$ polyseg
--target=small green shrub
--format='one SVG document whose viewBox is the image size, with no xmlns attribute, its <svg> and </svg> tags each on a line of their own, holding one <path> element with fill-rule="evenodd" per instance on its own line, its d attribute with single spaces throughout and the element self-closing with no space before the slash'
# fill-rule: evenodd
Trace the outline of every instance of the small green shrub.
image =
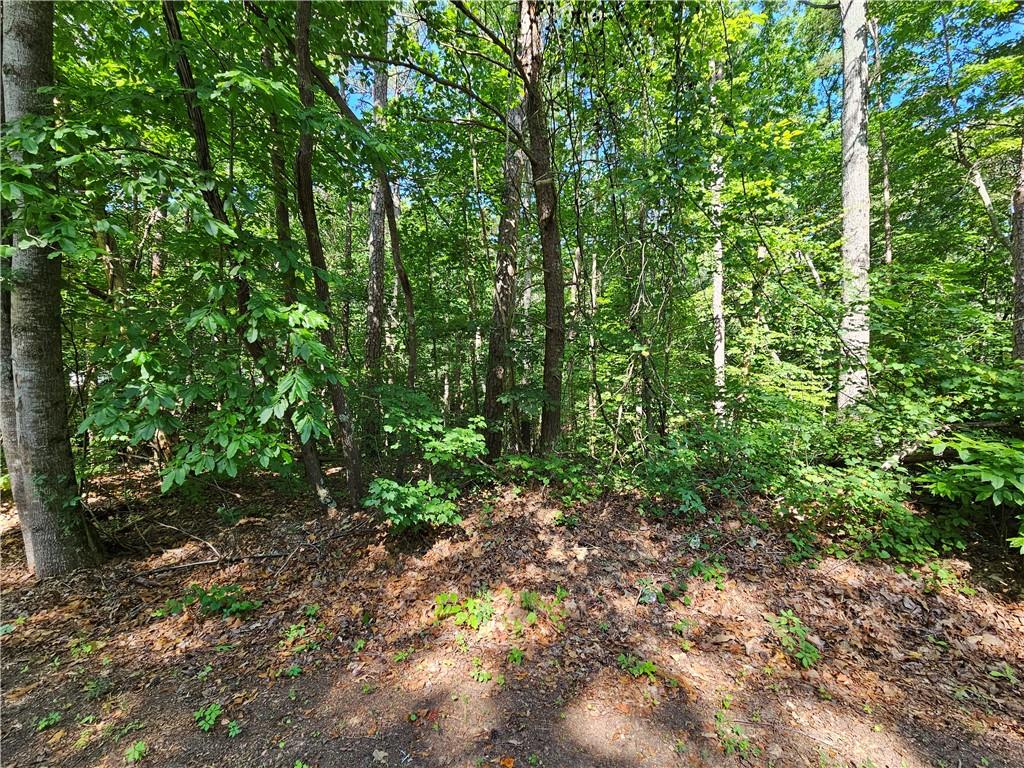
<svg viewBox="0 0 1024 768">
<path fill-rule="evenodd" d="M 484 668 L 482 659 L 478 657 L 474 657 L 471 662 L 472 666 L 470 677 L 477 682 L 482 683 L 490 681 L 493 677 L 492 673 Z"/>
<path fill-rule="evenodd" d="M 657 669 L 654 663 L 631 654 L 620 653 L 617 658 L 620 668 L 627 672 L 634 678 L 645 676 L 652 682 L 656 681 Z"/>
<path fill-rule="evenodd" d="M 127 764 L 138 764 L 148 752 L 148 745 L 143 741 L 139 740 L 134 742 L 125 749 L 124 754 L 124 759 Z"/>
<path fill-rule="evenodd" d="M 456 525 L 462 520 L 453 501 L 454 493 L 426 480 L 421 480 L 414 483 L 401 483 L 385 478 L 377 478 L 371 484 L 362 505 L 382 514 L 397 532 L 401 532 L 420 528 Z"/>
<path fill-rule="evenodd" d="M 47 714 L 39 718 L 36 722 L 36 731 L 39 732 L 43 731 L 61 721 L 62 717 L 62 713 L 59 711 L 52 711 Z"/>
<path fill-rule="evenodd" d="M 941 527 L 938 522 L 914 513 L 904 502 L 909 492 L 909 484 L 903 476 L 858 465 L 847 467 L 805 466 L 798 477 L 787 489 L 782 522 L 791 528 L 790 539 L 805 553 L 813 552 L 813 543 L 819 535 L 825 538 L 827 551 L 837 556 L 875 557 L 919 564 L 937 555 L 939 548 L 957 544 L 955 528 L 965 522 L 954 518 Z"/>
<path fill-rule="evenodd" d="M 782 610 L 779 615 L 765 614 L 766 620 L 772 625 L 784 650 L 805 668 L 813 666 L 820 658 L 820 653 L 816 646 L 808 640 L 808 630 L 801 620 L 790 610 Z"/>
<path fill-rule="evenodd" d="M 494 616 L 493 598 L 488 591 L 483 590 L 475 597 L 470 597 L 460 602 L 456 592 L 441 593 L 435 597 L 435 620 L 440 621 L 450 617 L 457 626 L 466 626 L 477 631 L 480 627 Z"/>
<path fill-rule="evenodd" d="M 258 600 L 248 600 L 243 598 L 244 592 L 238 584 L 215 585 L 207 589 L 193 583 L 181 598 L 172 598 L 167 600 L 162 608 L 153 611 L 153 615 L 159 617 L 180 614 L 186 607 L 197 604 L 203 614 L 210 615 L 219 613 L 225 618 L 244 615 L 259 608 L 263 604 Z"/>
<path fill-rule="evenodd" d="M 214 727 L 223 710 L 219 703 L 214 702 L 194 712 L 194 718 L 198 728 L 202 731 L 206 733 L 210 732 Z"/>
</svg>

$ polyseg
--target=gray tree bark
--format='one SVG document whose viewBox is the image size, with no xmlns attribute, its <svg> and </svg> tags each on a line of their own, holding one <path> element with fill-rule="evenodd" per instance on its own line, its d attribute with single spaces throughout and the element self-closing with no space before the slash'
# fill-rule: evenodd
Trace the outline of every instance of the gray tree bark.
<svg viewBox="0 0 1024 768">
<path fill-rule="evenodd" d="M 724 301 L 724 250 L 722 236 L 722 193 L 725 181 L 722 159 L 718 154 L 712 158 L 711 222 L 715 238 L 712 257 L 712 295 L 711 300 L 713 335 L 713 362 L 715 397 L 713 408 L 715 415 L 718 419 L 724 419 L 726 412 L 725 394 L 726 384 L 726 347 Z M 712 88 L 721 78 L 721 64 L 712 60 L 710 65 Z M 712 110 L 717 108 L 714 96 L 712 96 Z"/>
<path fill-rule="evenodd" d="M 1017 177 L 1012 199 L 1012 223 L 1011 246 L 1014 275 L 1013 286 L 1013 357 L 1018 360 L 1024 360 L 1024 137 L 1022 139 Z"/>
<path fill-rule="evenodd" d="M 843 72 L 842 146 L 843 168 L 842 195 L 843 206 L 842 281 L 842 299 L 844 313 L 840 329 L 841 359 L 837 403 L 838 408 L 842 410 L 854 404 L 866 393 L 869 384 L 867 368 L 870 344 L 870 327 L 869 323 L 870 209 L 867 92 L 867 25 L 865 0 L 840 0 L 843 44 Z"/>
<path fill-rule="evenodd" d="M 492 461 L 500 456 L 502 448 L 504 405 L 500 399 L 509 384 L 512 362 L 509 348 L 512 318 L 515 306 L 518 262 L 518 229 L 521 206 L 520 192 L 526 159 L 524 151 L 510 140 L 506 146 L 503 165 L 503 185 L 501 197 L 501 216 L 499 225 L 491 325 L 489 339 L 484 408 L 484 415 L 487 425 L 486 441 L 488 456 Z M 524 105 L 518 105 L 509 111 L 508 122 L 513 129 L 521 132 L 524 120 Z"/>
<path fill-rule="evenodd" d="M 886 264 L 891 264 L 893 260 L 893 230 L 891 216 L 891 185 L 888 142 L 881 117 L 883 110 L 883 104 L 881 94 L 882 64 L 882 54 L 880 46 L 880 37 L 877 19 L 870 19 L 869 24 L 869 30 L 873 43 L 875 53 L 874 68 L 871 78 L 870 87 L 876 90 L 875 100 L 876 118 L 878 125 L 880 159 L 882 178 L 884 252 L 883 259 Z"/>
<path fill-rule="evenodd" d="M 40 579 L 96 563 L 100 555 L 97 540 L 83 513 L 77 489 L 67 421 L 66 392 L 67 380 L 63 365 L 61 345 L 61 260 L 49 247 L 16 247 L 10 262 L 10 294 L 5 292 L 3 305 L 0 381 L 4 397 L 2 423 L 5 453 L 15 468 L 14 499 L 19 515 L 28 568 Z M 53 84 L 53 3 L 4 0 L 2 7 L 2 53 L 3 115 L 5 123 L 32 115 L 49 115 L 52 111 L 52 100 L 38 89 Z M 14 419 L 9 415 L 12 395 Z M 9 374 L 6 360 L 9 349 Z"/>
<path fill-rule="evenodd" d="M 552 151 L 546 103 L 543 92 L 543 42 L 540 30 L 540 13 L 538 0 L 520 0 L 518 64 L 526 79 L 526 120 L 529 133 L 530 159 L 541 245 L 545 300 L 545 337 L 543 371 L 544 400 L 541 423 L 541 451 L 552 451 L 561 433 L 562 372 L 565 340 L 564 315 L 565 293 L 558 215 L 558 194 L 555 176 L 551 165 Z"/>
</svg>

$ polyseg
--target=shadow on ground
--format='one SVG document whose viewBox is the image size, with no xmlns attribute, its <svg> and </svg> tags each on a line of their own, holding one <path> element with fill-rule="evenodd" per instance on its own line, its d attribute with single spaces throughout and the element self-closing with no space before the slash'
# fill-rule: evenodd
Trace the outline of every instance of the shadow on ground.
<svg viewBox="0 0 1024 768">
<path fill-rule="evenodd" d="M 540 492 L 480 499 L 469 507 L 461 530 L 399 547 L 368 523 L 354 533 L 338 521 L 316 519 L 272 491 L 240 489 L 227 503 L 243 513 L 182 517 L 163 501 L 140 501 L 138 522 L 120 532 L 131 551 L 96 571 L 34 586 L 22 573 L 16 526 L 3 535 L 3 765 L 121 766 L 128 746 L 145 742 L 143 765 L 192 766 L 689 766 L 1021 766 L 1024 738 L 1019 676 L 1024 676 L 1024 607 L 1005 598 L 925 584 L 886 565 L 827 560 L 814 568 L 784 563 L 788 550 L 780 536 L 724 509 L 715 520 L 654 520 L 640 515 L 638 498 L 607 497 L 578 509 L 573 527 Z M 201 616 L 194 606 L 177 615 L 151 615 L 192 583 L 240 585 L 263 604 L 244 619 Z M 801 618 L 819 658 L 806 670 L 786 651 L 767 617 L 785 610 Z M 215 557 L 259 554 L 264 557 L 158 572 L 152 570 Z M 199 731 L 194 713 L 215 703 L 221 708 L 209 733 Z M 438 621 L 436 603 L 441 593 L 454 593 L 459 607 Z"/>
</svg>

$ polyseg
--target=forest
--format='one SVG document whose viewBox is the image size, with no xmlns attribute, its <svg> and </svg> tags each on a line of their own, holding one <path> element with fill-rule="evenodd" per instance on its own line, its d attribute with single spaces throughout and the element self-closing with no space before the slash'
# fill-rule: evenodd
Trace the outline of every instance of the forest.
<svg viewBox="0 0 1024 768">
<path fill-rule="evenodd" d="M 2 0 L 0 212 L 0 658 L 4 766 L 329 766 L 1021 768 L 1024 738 L 1024 2 L 1013 0 Z"/>
</svg>

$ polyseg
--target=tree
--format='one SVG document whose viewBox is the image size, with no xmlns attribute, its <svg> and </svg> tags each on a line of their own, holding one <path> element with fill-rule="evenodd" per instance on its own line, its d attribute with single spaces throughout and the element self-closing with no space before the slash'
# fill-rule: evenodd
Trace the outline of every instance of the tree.
<svg viewBox="0 0 1024 768">
<path fill-rule="evenodd" d="M 1013 298 L 1012 320 L 1013 326 L 1013 357 L 1018 360 L 1024 360 L 1024 138 L 1022 138 L 1019 159 L 1017 165 L 1017 176 L 1012 197 L 1012 232 Z"/>
<path fill-rule="evenodd" d="M 840 5 L 843 59 L 842 156 L 842 214 L 843 228 L 842 251 L 842 300 L 844 313 L 840 330 L 841 358 L 837 405 L 841 411 L 856 403 L 867 392 L 870 339 L 869 305 L 870 299 L 869 276 L 870 254 L 870 205 L 867 94 L 867 24 L 865 0 L 842 0 Z"/>
<path fill-rule="evenodd" d="M 722 226 L 722 202 L 721 198 L 725 180 L 722 159 L 716 155 L 712 160 L 712 168 L 711 225 L 714 231 L 714 242 L 712 258 L 712 294 L 711 303 L 713 331 L 713 362 L 716 397 L 713 407 L 716 416 L 720 419 L 725 418 L 726 351 L 724 300 L 724 276 Z M 710 65 L 712 90 L 721 78 L 721 65 L 713 60 Z M 712 97 L 712 109 L 716 106 L 714 97 Z"/>
<path fill-rule="evenodd" d="M 369 212 L 369 267 L 367 287 L 366 325 L 367 323 L 365 358 L 365 364 L 371 386 L 380 385 L 380 368 L 383 349 L 385 314 L 384 280 L 385 276 L 384 250 L 385 244 L 385 206 L 386 182 L 378 176 L 374 179 Z M 387 103 L 388 83 L 388 67 L 379 63 L 375 69 L 372 92 L 373 96 L 374 120 L 379 124 Z"/>
<path fill-rule="evenodd" d="M 542 411 L 540 444 L 542 451 L 552 451 L 559 437 L 561 430 L 562 368 L 565 342 L 564 311 L 564 281 L 558 215 L 558 195 L 557 182 L 552 166 L 552 153 L 543 78 L 543 41 L 540 29 L 540 10 L 537 0 L 521 0 L 519 10 L 518 67 L 525 79 L 526 97 L 526 120 L 530 141 L 530 159 L 543 264 L 545 307 L 545 332 L 543 372 L 544 401 Z"/>
<path fill-rule="evenodd" d="M 313 273 L 315 293 L 328 318 L 328 322 L 320 334 L 325 347 L 332 353 L 337 353 L 337 344 L 332 326 L 333 320 L 330 292 L 326 277 L 328 270 L 324 255 L 313 191 L 312 164 L 314 143 L 311 128 L 305 123 L 300 134 L 296 163 L 296 193 Z M 348 401 L 339 376 L 331 375 L 328 382 L 329 394 L 338 424 L 341 446 L 345 462 L 349 499 L 355 506 L 362 498 L 361 462 L 358 443 Z M 300 102 L 308 111 L 314 106 L 313 76 L 309 45 L 309 33 L 311 14 L 311 3 L 307 0 L 297 0 L 295 50 Z"/>
<path fill-rule="evenodd" d="M 523 170 L 526 160 L 524 151 L 512 141 L 508 141 L 505 148 L 501 197 L 501 208 L 494 279 L 491 327 L 489 337 L 484 412 L 487 428 L 486 440 L 488 456 L 493 460 L 500 456 L 502 447 L 504 407 L 502 397 L 508 385 L 512 363 L 509 346 L 516 295 L 518 229 L 521 206 L 520 194 Z M 509 111 L 508 123 L 513 130 L 521 132 L 524 120 L 524 109 L 522 103 Z"/>
<path fill-rule="evenodd" d="M 0 371 L 3 382 L 3 422 L 4 444 L 30 572 L 41 579 L 97 562 L 100 548 L 79 500 L 68 430 L 66 394 L 67 381 L 62 358 L 61 301 L 61 254 L 50 245 L 38 244 L 37 233 L 22 230 L 15 238 L 9 273 L 10 293 L 4 290 L 1 355 L 10 355 L 10 379 L 5 359 Z M 52 99 L 39 89 L 53 85 L 53 47 L 54 7 L 52 2 L 5 2 L 3 8 L 3 112 L 5 129 L 9 122 L 52 114 Z M 14 404 L 14 425 L 10 417 L 10 397 Z M 43 185 L 52 187 L 56 180 L 50 177 Z"/>
</svg>

